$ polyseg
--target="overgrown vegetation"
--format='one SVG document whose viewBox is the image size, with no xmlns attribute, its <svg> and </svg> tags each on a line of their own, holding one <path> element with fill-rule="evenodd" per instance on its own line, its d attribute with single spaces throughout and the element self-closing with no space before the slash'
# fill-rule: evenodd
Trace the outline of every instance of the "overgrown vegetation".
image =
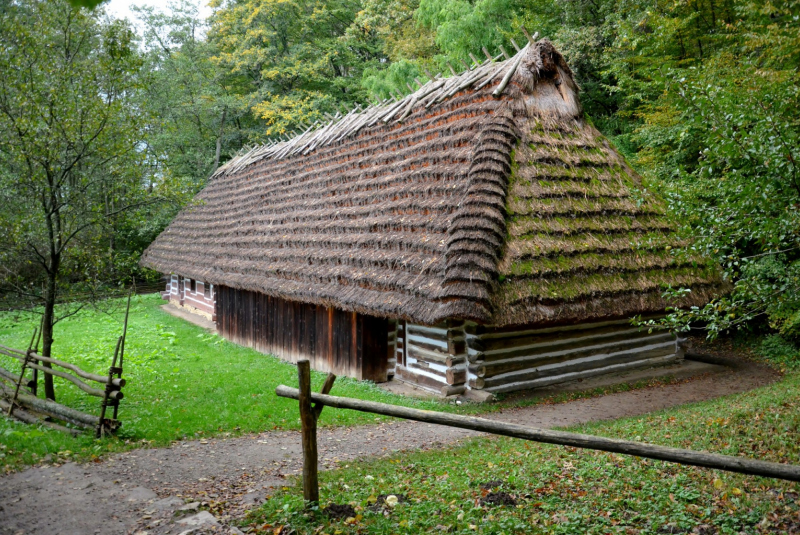
<svg viewBox="0 0 800 535">
<path fill-rule="evenodd" d="M 498 438 L 473 440 L 455 449 L 396 455 L 386 458 L 351 463 L 345 469 L 320 473 L 322 507 L 306 511 L 299 486 L 287 487 L 270 499 L 247 523 L 261 532 L 279 531 L 281 526 L 299 533 L 485 533 L 634 534 L 701 533 L 794 533 L 800 526 L 800 485 L 625 456 Z M 777 384 L 752 392 L 636 418 L 577 427 L 576 431 L 653 443 L 796 464 L 800 459 L 800 444 L 796 439 L 800 424 L 800 375 L 792 374 Z M 323 511 L 330 503 L 351 505 L 354 515 L 333 521 Z M 405 498 L 395 506 L 386 505 L 387 494 Z"/>
</svg>

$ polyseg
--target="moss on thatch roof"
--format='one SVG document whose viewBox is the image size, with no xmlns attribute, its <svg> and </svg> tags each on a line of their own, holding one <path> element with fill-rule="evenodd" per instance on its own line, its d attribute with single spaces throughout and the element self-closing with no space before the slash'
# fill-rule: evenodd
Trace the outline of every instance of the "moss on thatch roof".
<svg viewBox="0 0 800 535">
<path fill-rule="evenodd" d="M 673 255 L 678 241 L 659 201 L 637 192 L 639 179 L 597 130 L 584 120 L 572 75 L 560 54 L 544 39 L 505 62 L 488 62 L 453 78 L 431 81 L 401 101 L 374 106 L 282 143 L 256 148 L 221 167 L 193 205 L 184 210 L 143 254 L 142 265 L 225 286 L 256 291 L 282 298 L 429 324 L 454 317 L 501 325 L 568 322 L 662 311 L 666 304 L 661 296 L 666 285 L 692 288 L 683 304 L 703 304 L 719 285 L 718 275 L 698 258 Z"/>
</svg>

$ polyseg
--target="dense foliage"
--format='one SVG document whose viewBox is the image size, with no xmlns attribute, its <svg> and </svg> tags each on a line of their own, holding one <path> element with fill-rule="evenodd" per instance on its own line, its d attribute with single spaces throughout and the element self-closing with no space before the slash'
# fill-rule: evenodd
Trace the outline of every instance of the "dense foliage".
<svg viewBox="0 0 800 535">
<path fill-rule="evenodd" d="M 565 55 L 581 83 L 583 104 L 594 123 L 615 142 L 652 188 L 666 197 L 687 237 L 688 247 L 714 258 L 722 265 L 732 293 L 704 308 L 674 314 L 670 321 L 679 328 L 699 319 L 713 334 L 732 327 L 770 326 L 790 346 L 800 338 L 800 275 L 798 232 L 800 193 L 798 101 L 800 97 L 800 2 L 741 0 L 529 0 L 215 0 L 210 20 L 201 20 L 194 5 L 185 0 L 162 11 L 141 8 L 139 45 L 125 23 L 106 19 L 101 7 L 91 12 L 48 1 L 49 10 L 89 24 L 98 36 L 84 45 L 86 59 L 106 54 L 110 60 L 93 62 L 70 87 L 94 87 L 93 98 L 102 100 L 104 80 L 117 84 L 108 94 L 128 118 L 110 123 L 128 129 L 107 138 L 126 147 L 125 158 L 114 158 L 114 185 L 135 178 L 148 196 L 156 186 L 169 189 L 171 200 L 114 220 L 92 235 L 126 261 L 113 261 L 112 280 L 131 276 L 138 253 L 221 164 L 243 147 L 286 136 L 332 119 L 344 109 L 404 93 L 437 73 L 448 73 L 484 57 L 484 49 L 494 56 L 524 42 L 521 25 L 552 40 Z M 4 44 L 13 42 L 26 26 L 11 14 L 43 9 L 44 4 L 29 0 L 19 3 L 3 2 Z M 57 68 L 25 83 L 35 85 L 30 102 L 49 103 L 47 93 L 69 69 Z M 2 218 L 4 234 L 19 246 L 27 241 L 19 214 Z M 25 166 L 6 155 L 0 173 L 12 183 Z M 22 60 L 8 55 L 4 72 L 19 73 Z M 113 33 L 124 56 L 111 56 L 107 44 Z M 10 150 L 15 129 L 6 125 L 3 146 Z M 28 41 L 46 51 L 47 32 Z M 28 270 L 16 269 L 24 283 L 37 280 Z M 6 186 L 3 197 L 19 202 L 20 194 Z M 74 96 L 75 111 L 89 104 Z M 122 69 L 118 77 L 109 77 L 110 69 Z M 70 102 L 69 92 L 58 102 Z M 681 288 L 666 290 L 679 296 Z"/>
</svg>

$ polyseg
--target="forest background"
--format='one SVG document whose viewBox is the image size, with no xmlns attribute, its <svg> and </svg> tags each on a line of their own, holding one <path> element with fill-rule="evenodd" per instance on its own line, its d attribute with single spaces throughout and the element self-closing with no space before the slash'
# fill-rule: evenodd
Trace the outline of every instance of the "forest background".
<svg viewBox="0 0 800 535">
<path fill-rule="evenodd" d="M 158 277 L 136 265 L 143 250 L 225 161 L 246 147 L 293 135 L 356 106 L 404 94 L 436 74 L 463 70 L 487 49 L 493 54 L 523 41 L 522 25 L 554 42 L 577 76 L 587 117 L 615 144 L 644 178 L 645 187 L 664 197 L 687 240 L 687 250 L 698 251 L 718 261 L 731 285 L 731 293 L 703 308 L 676 312 L 668 319 L 674 326 L 703 325 L 711 335 L 738 327 L 765 334 L 762 350 L 797 356 L 800 339 L 800 24 L 800 1 L 697 0 L 211 0 L 212 16 L 201 20 L 197 6 L 185 0 L 169 4 L 165 10 L 139 8 L 138 32 L 128 21 L 110 18 L 101 5 L 92 10 L 61 0 L 0 0 L 0 265 L 0 299 L 7 307 L 38 306 L 45 313 L 44 354 L 55 322 L 79 309 L 83 297 Z M 664 288 L 676 297 L 685 290 Z"/>
</svg>

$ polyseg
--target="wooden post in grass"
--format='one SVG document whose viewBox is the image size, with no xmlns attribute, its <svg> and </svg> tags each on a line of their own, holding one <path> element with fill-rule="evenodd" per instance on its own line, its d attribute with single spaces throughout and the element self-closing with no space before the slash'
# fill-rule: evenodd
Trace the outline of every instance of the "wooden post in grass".
<svg viewBox="0 0 800 535">
<path fill-rule="evenodd" d="M 318 476 L 318 458 L 316 434 L 316 419 L 311 404 L 310 377 L 310 362 L 305 359 L 298 361 L 299 395 L 299 407 L 302 431 L 303 469 L 302 475 L 304 500 L 309 503 L 317 503 L 319 499 Z"/>
<path fill-rule="evenodd" d="M 38 369 L 34 368 L 33 367 L 32 378 L 29 384 L 30 390 L 32 396 L 36 397 L 38 390 Z M 33 353 L 38 353 L 39 349 L 39 343 L 41 339 L 41 334 L 43 329 L 44 315 L 43 315 L 40 323 L 38 336 L 34 345 Z M 40 361 L 34 359 L 33 363 L 38 365 Z"/>
<path fill-rule="evenodd" d="M 310 362 L 306 359 L 298 361 L 299 396 L 298 394 L 302 434 L 303 462 L 303 470 L 302 475 L 304 500 L 308 503 L 319 503 L 318 466 L 318 456 L 316 426 L 317 420 L 323 408 L 323 404 L 317 404 L 312 407 L 311 400 L 310 375 Z M 322 394 L 328 394 L 333 386 L 336 376 L 329 373 L 322 389 Z"/>
<path fill-rule="evenodd" d="M 136 290 L 136 286 L 134 281 L 132 290 L 129 292 L 126 309 L 126 313 L 124 321 L 123 332 L 121 340 L 120 349 L 119 362 L 113 371 L 117 376 L 121 380 L 124 362 L 125 343 L 127 334 L 131 297 Z M 117 420 L 118 416 L 119 400 L 117 400 L 113 407 L 113 419 Z"/>
<path fill-rule="evenodd" d="M 131 299 L 134 289 L 131 289 L 128 296 L 125 319 L 124 320 L 123 333 L 118 339 L 108 376 L 101 406 L 101 413 L 98 419 L 96 431 L 96 438 L 101 438 L 105 432 L 105 425 L 106 421 L 105 417 L 109 404 L 113 405 L 113 420 L 117 419 L 119 403 L 121 398 L 119 388 L 125 384 L 121 379 L 124 351 L 124 347 L 127 330 Z M 118 377 L 116 382 L 119 386 L 115 385 L 114 374 Z"/>
</svg>

